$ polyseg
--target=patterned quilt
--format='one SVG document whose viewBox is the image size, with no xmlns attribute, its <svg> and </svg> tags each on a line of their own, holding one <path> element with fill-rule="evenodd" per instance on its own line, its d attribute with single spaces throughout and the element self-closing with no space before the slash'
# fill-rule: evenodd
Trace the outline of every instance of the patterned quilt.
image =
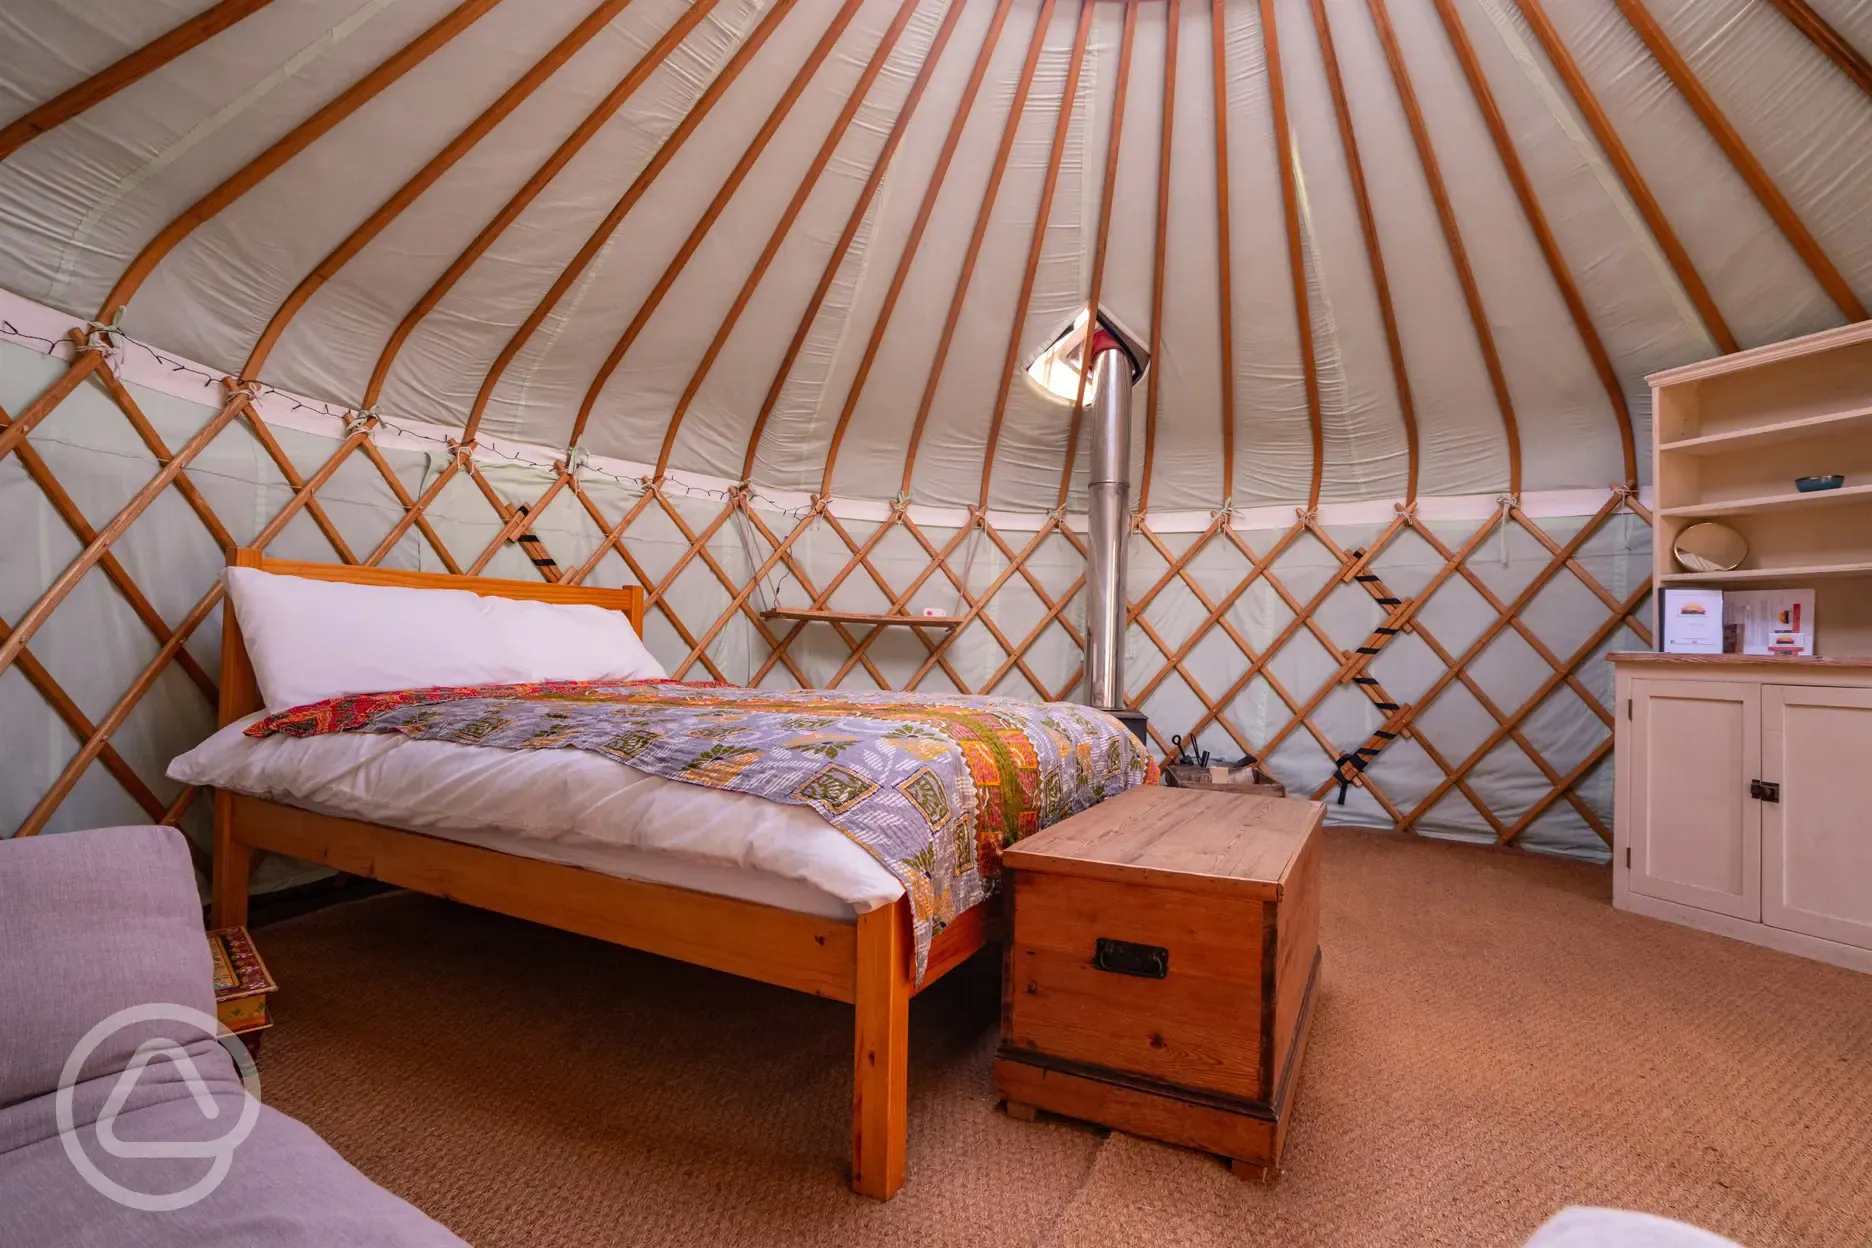
<svg viewBox="0 0 1872 1248">
<path fill-rule="evenodd" d="M 1002 698 L 811 690 L 768 692 L 712 683 L 648 682 L 564 682 L 409 690 L 345 696 L 271 715 L 246 730 L 252 736 L 369 732 L 504 749 L 577 749 L 593 752 L 662 777 L 810 807 L 876 858 L 902 883 L 913 905 L 917 979 L 924 974 L 930 942 L 954 917 L 984 899 L 997 881 L 1002 847 L 1133 786 L 1156 782 L 1158 768 L 1119 721 L 1094 709 L 1067 703 L 1037 704 Z"/>
</svg>

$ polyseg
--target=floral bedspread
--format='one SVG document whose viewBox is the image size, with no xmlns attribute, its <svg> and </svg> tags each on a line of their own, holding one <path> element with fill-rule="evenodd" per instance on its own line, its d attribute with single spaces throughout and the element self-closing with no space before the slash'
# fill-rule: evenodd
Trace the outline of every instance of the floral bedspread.
<svg viewBox="0 0 1872 1248">
<path fill-rule="evenodd" d="M 718 684 L 647 681 L 624 683 L 563 682 L 408 690 L 346 696 L 274 714 L 246 730 L 253 736 L 367 732 L 505 749 L 581 749 L 668 778 L 810 807 L 872 855 L 902 883 L 913 905 L 917 978 L 924 974 L 930 941 L 954 917 L 985 898 L 998 877 L 1002 847 L 1126 789 L 1156 781 L 1157 767 L 1118 720 L 1090 708 L 1066 703 L 1037 704 L 993 697 L 809 690 L 769 692 Z"/>
</svg>

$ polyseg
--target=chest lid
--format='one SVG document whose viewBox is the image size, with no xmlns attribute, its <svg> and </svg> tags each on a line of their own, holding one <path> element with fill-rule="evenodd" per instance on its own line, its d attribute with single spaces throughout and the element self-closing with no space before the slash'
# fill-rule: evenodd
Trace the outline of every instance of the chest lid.
<svg viewBox="0 0 1872 1248">
<path fill-rule="evenodd" d="M 1021 840 L 1003 851 L 1004 865 L 1019 870 L 1138 884 L 1192 892 L 1279 901 L 1290 869 L 1324 820 L 1324 806 L 1318 802 L 1142 785 Z"/>
</svg>

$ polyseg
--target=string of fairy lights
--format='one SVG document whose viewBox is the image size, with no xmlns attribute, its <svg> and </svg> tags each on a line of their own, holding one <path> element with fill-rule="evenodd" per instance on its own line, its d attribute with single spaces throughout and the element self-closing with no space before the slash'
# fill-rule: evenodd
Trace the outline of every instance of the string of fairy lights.
<svg viewBox="0 0 1872 1248">
<path fill-rule="evenodd" d="M 704 498 L 725 504 L 739 495 L 762 505 L 762 509 L 798 522 L 816 511 L 813 502 L 786 504 L 746 483 L 711 488 L 670 476 L 655 484 L 648 476 L 628 477 L 595 464 L 583 448 L 575 448 L 562 458 L 544 461 L 489 441 L 477 441 L 473 449 L 477 456 L 485 454 L 516 466 L 552 475 L 569 469 L 583 476 L 596 476 L 641 494 L 656 488 L 688 497 Z M 290 405 L 292 412 L 314 412 L 351 429 L 372 417 L 382 427 L 402 437 L 436 445 L 452 455 L 459 451 L 459 443 L 432 428 L 405 423 L 379 411 L 343 407 L 307 398 L 260 381 L 243 382 L 255 396 L 271 396 Z M 120 376 L 118 363 L 133 348 L 168 370 L 200 379 L 204 389 L 220 385 L 226 377 L 166 353 L 112 325 L 95 324 L 91 327 Z M 70 340 L 48 338 L 23 331 L 9 321 L 0 319 L 0 336 L 53 358 L 73 345 Z"/>
</svg>

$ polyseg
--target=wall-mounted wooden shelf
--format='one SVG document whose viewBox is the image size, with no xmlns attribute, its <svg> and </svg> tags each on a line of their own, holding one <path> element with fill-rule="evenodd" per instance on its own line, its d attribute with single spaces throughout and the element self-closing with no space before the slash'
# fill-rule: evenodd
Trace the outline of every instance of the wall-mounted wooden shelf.
<svg viewBox="0 0 1872 1248">
<path fill-rule="evenodd" d="M 1782 443 L 1856 432 L 1872 427 L 1872 405 L 1832 413 L 1706 434 L 1660 444 L 1657 450 L 1664 454 L 1710 455 Z"/>
<path fill-rule="evenodd" d="M 901 625 L 942 629 L 953 629 L 964 622 L 961 616 L 918 616 L 844 612 L 822 609 L 777 607 L 761 611 L 762 617 L 768 619 L 786 619 L 810 622 L 842 623 L 866 626 Z"/>
<path fill-rule="evenodd" d="M 1715 585 L 1765 581 L 1803 580 L 1834 577 L 1872 575 L 1872 562 L 1842 562 L 1837 563 L 1751 568 L 1714 572 L 1672 572 L 1663 574 L 1661 580 L 1668 584 L 1708 584 Z"/>
<path fill-rule="evenodd" d="M 1659 514 L 1681 518 L 1712 517 L 1801 507 L 1805 508 L 1872 500 L 1872 484 L 1843 485 L 1837 489 L 1808 492 L 1789 491 L 1728 500 L 1662 508 Z"/>
</svg>

